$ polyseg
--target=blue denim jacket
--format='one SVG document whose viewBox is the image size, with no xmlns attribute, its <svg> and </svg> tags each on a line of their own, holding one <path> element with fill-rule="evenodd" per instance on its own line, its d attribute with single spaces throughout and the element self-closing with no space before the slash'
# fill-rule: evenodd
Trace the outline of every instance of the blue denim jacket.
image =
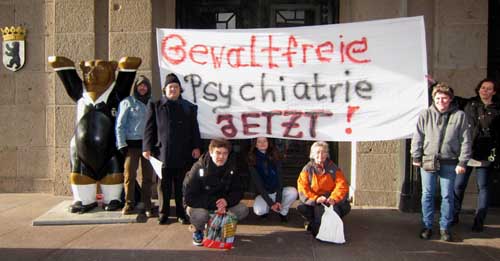
<svg viewBox="0 0 500 261">
<path fill-rule="evenodd" d="M 127 98 L 120 102 L 118 111 L 118 115 L 116 119 L 116 144 L 118 149 L 122 148 L 127 146 L 126 140 L 142 140 L 145 126 L 147 107 L 146 105 L 132 96 L 127 97 Z"/>
</svg>

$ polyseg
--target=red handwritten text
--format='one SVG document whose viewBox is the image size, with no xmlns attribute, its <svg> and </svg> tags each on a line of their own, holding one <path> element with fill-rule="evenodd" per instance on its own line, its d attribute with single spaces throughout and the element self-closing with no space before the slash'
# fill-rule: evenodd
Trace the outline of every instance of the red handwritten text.
<svg viewBox="0 0 500 261">
<path fill-rule="evenodd" d="M 325 110 L 317 111 L 311 111 L 307 112 L 291 110 L 274 110 L 276 111 L 260 112 L 251 112 L 241 113 L 241 126 L 240 130 L 236 127 L 233 114 L 221 114 L 217 115 L 217 124 L 220 125 L 220 132 L 227 138 L 233 138 L 241 131 L 244 136 L 253 136 L 261 134 L 276 135 L 280 133 L 273 133 L 273 128 L 272 123 L 274 117 L 279 117 L 280 123 L 280 129 L 282 137 L 287 138 L 302 138 L 307 135 L 312 138 L 316 138 L 316 130 L 318 121 L 322 117 L 332 117 L 333 113 Z M 309 125 L 307 125 L 305 131 L 298 121 L 302 118 L 309 118 L 308 121 Z M 262 121 L 257 121 L 261 118 L 265 118 L 265 128 L 261 128 Z M 260 130 L 265 129 L 265 134 Z"/>
<path fill-rule="evenodd" d="M 358 64 L 368 63 L 372 61 L 367 57 L 368 45 L 368 41 L 366 37 L 359 39 L 345 42 L 342 35 L 339 36 L 339 43 L 337 44 L 331 41 L 326 41 L 314 44 L 304 40 L 300 41 L 293 35 L 289 35 L 286 46 L 277 46 L 272 34 L 268 34 L 267 39 L 258 39 L 255 35 L 251 35 L 249 39 L 249 43 L 243 43 L 238 46 L 211 46 L 201 43 L 190 43 L 181 34 L 170 34 L 162 38 L 161 51 L 162 57 L 169 63 L 173 65 L 179 65 L 186 62 L 206 66 L 212 66 L 215 70 L 225 66 L 232 68 L 253 67 L 266 67 L 270 69 L 278 68 L 281 66 L 291 68 L 297 64 L 318 63 L 329 63 L 336 60 L 333 55 L 340 55 L 340 63 L 348 62 Z M 286 64 L 279 64 L 275 61 L 282 57 L 286 58 Z"/>
</svg>

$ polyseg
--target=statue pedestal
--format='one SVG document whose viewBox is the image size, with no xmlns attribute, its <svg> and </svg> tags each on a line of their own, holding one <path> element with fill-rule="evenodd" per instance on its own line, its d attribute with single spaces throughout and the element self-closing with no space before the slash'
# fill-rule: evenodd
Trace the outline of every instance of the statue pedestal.
<svg viewBox="0 0 500 261">
<path fill-rule="evenodd" d="M 103 224 L 126 223 L 134 223 L 141 222 L 141 218 L 139 214 L 124 215 L 119 211 L 104 211 L 101 206 L 101 204 L 93 210 L 83 214 L 71 213 L 67 210 L 73 201 L 69 200 L 65 200 L 34 220 L 33 221 L 32 226 L 57 225 L 72 225 L 95 224 Z"/>
</svg>

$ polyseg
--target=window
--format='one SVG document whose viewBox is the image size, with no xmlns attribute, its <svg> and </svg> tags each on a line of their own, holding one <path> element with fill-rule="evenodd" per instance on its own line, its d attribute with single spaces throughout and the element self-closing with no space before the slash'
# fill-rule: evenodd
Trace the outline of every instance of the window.
<svg viewBox="0 0 500 261">
<path fill-rule="evenodd" d="M 226 12 L 224 13 L 216 13 L 216 29 L 236 29 L 236 16 L 234 13 L 230 12 Z"/>
</svg>

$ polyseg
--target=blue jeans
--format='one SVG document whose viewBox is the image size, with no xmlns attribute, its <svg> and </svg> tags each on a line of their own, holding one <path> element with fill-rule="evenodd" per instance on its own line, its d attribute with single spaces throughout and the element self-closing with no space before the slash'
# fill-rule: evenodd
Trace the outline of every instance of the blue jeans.
<svg viewBox="0 0 500 261">
<path fill-rule="evenodd" d="M 476 218 L 483 222 L 486 216 L 489 204 L 488 199 L 489 194 L 488 189 L 488 180 L 490 168 L 484 167 L 476 167 L 475 169 L 477 184 L 479 191 L 478 203 L 477 204 Z M 454 188 L 455 202 L 454 215 L 458 215 L 460 213 L 464 195 L 465 190 L 467 186 L 469 178 L 473 169 L 472 167 L 467 167 L 466 173 L 462 175 L 458 175 L 455 181 Z"/>
<path fill-rule="evenodd" d="M 441 214 L 439 222 L 441 230 L 447 230 L 452 222 L 454 206 L 454 195 L 453 191 L 456 174 L 455 171 L 456 165 L 442 164 L 440 170 L 436 172 L 427 172 L 421 168 L 422 190 L 422 197 L 421 201 L 422 207 L 422 220 L 425 228 L 432 229 L 434 217 L 434 201 L 437 179 L 436 181 L 438 175 L 440 179 L 441 201 Z"/>
</svg>

